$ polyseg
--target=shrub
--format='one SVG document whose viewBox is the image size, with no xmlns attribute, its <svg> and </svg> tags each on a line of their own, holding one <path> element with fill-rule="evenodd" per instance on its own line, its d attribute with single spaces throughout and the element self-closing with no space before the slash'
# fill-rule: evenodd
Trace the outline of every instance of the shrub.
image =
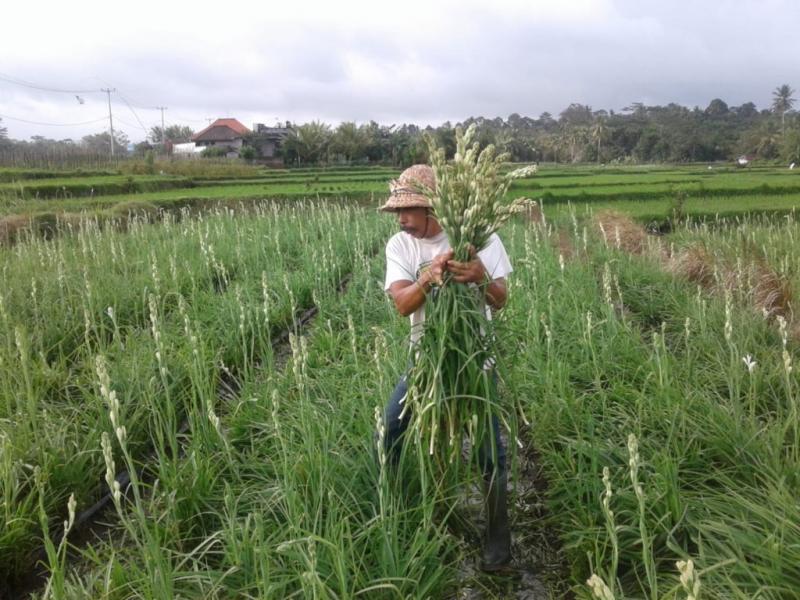
<svg viewBox="0 0 800 600">
<path fill-rule="evenodd" d="M 202 158 L 216 158 L 225 157 L 227 154 L 227 149 L 222 147 L 210 146 L 205 149 L 202 153 Z"/>
<path fill-rule="evenodd" d="M 145 172 L 151 175 L 155 173 L 155 154 L 152 150 L 148 150 L 145 155 L 144 161 L 145 165 Z"/>
<path fill-rule="evenodd" d="M 247 160 L 254 160 L 256 157 L 256 150 L 251 146 L 244 146 L 239 153 L 240 158 Z"/>
</svg>

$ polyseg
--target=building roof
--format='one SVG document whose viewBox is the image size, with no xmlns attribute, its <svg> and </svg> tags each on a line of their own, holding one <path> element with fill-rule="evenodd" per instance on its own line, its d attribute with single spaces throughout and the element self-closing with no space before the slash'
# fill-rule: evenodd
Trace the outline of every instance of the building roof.
<svg viewBox="0 0 800 600">
<path fill-rule="evenodd" d="M 201 131 L 192 136 L 192 141 L 229 141 L 240 138 L 250 132 L 250 130 L 234 118 L 222 118 L 215 121 Z"/>
</svg>

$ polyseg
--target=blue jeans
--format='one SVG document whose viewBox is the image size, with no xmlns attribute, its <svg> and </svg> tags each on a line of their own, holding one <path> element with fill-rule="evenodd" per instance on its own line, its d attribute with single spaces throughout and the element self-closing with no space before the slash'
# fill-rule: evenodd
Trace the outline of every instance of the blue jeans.
<svg viewBox="0 0 800 600">
<path fill-rule="evenodd" d="M 385 447 L 389 460 L 394 463 L 398 461 L 402 447 L 403 437 L 411 418 L 409 409 L 401 420 L 400 416 L 405 406 L 402 402 L 407 392 L 407 375 L 404 375 L 397 384 L 384 410 L 383 419 L 385 430 Z M 494 454 L 497 460 L 497 471 L 496 475 L 500 476 L 506 473 L 506 450 L 501 439 L 499 421 L 497 417 L 492 416 L 492 425 L 495 450 Z M 478 460 L 485 477 L 493 475 L 495 468 L 492 460 L 493 454 L 490 442 L 486 438 L 479 449 Z"/>
</svg>

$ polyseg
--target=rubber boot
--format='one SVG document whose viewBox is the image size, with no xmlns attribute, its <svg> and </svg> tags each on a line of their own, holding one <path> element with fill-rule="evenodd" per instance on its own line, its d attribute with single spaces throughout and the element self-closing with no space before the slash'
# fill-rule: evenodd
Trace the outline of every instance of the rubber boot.
<svg viewBox="0 0 800 600">
<path fill-rule="evenodd" d="M 496 476 L 487 482 L 486 505 L 486 528 L 483 552 L 482 570 L 492 572 L 507 570 L 510 566 L 511 560 L 511 538 L 508 518 L 507 503 L 506 474 Z"/>
</svg>

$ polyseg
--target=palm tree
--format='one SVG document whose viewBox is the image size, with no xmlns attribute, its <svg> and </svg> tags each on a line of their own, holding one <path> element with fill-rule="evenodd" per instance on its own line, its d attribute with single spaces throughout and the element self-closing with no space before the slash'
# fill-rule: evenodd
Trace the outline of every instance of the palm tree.
<svg viewBox="0 0 800 600">
<path fill-rule="evenodd" d="M 597 117 L 591 129 L 591 137 L 597 144 L 597 163 L 600 164 L 601 150 L 601 142 L 605 140 L 608 133 L 608 129 L 605 123 L 605 119 L 602 117 Z"/>
<path fill-rule="evenodd" d="M 319 121 L 312 121 L 296 128 L 292 133 L 291 140 L 295 148 L 300 162 L 308 164 L 317 163 L 322 161 L 328 148 L 331 136 L 330 127 L 326 124 Z"/>
<path fill-rule="evenodd" d="M 622 109 L 625 112 L 631 112 L 634 116 L 638 117 L 642 117 L 646 116 L 647 112 L 647 108 L 645 104 L 641 102 L 634 102 L 628 106 Z"/>
<path fill-rule="evenodd" d="M 549 152 L 551 157 L 552 162 L 557 163 L 559 162 L 559 156 L 562 145 L 561 138 L 557 133 L 544 133 L 539 139 L 539 144 L 542 150 L 544 161 L 546 158 L 546 153 Z"/>
<path fill-rule="evenodd" d="M 772 107 L 775 112 L 779 112 L 781 115 L 781 126 L 782 136 L 785 137 L 785 113 L 791 109 L 795 101 L 792 97 L 795 91 L 787 84 L 783 84 L 775 89 L 773 92 L 773 102 Z"/>
<path fill-rule="evenodd" d="M 754 138 L 755 150 L 759 157 L 770 159 L 775 158 L 779 155 L 782 137 L 777 130 L 774 122 L 766 121 L 758 130 L 754 132 Z"/>
<path fill-rule="evenodd" d="M 582 147 L 587 143 L 589 136 L 589 131 L 587 127 L 583 126 L 573 126 L 569 124 L 560 126 L 560 138 L 562 146 L 566 148 L 569 152 L 569 159 L 571 163 L 579 162 L 582 158 L 584 152 Z"/>
<path fill-rule="evenodd" d="M 335 153 L 342 155 L 347 163 L 362 157 L 366 144 L 366 138 L 363 131 L 353 122 L 342 122 L 329 138 L 331 150 Z"/>
<path fill-rule="evenodd" d="M 511 152 L 515 139 L 512 133 L 506 130 L 502 130 L 495 136 L 495 144 L 496 148 L 502 152 Z"/>
</svg>

